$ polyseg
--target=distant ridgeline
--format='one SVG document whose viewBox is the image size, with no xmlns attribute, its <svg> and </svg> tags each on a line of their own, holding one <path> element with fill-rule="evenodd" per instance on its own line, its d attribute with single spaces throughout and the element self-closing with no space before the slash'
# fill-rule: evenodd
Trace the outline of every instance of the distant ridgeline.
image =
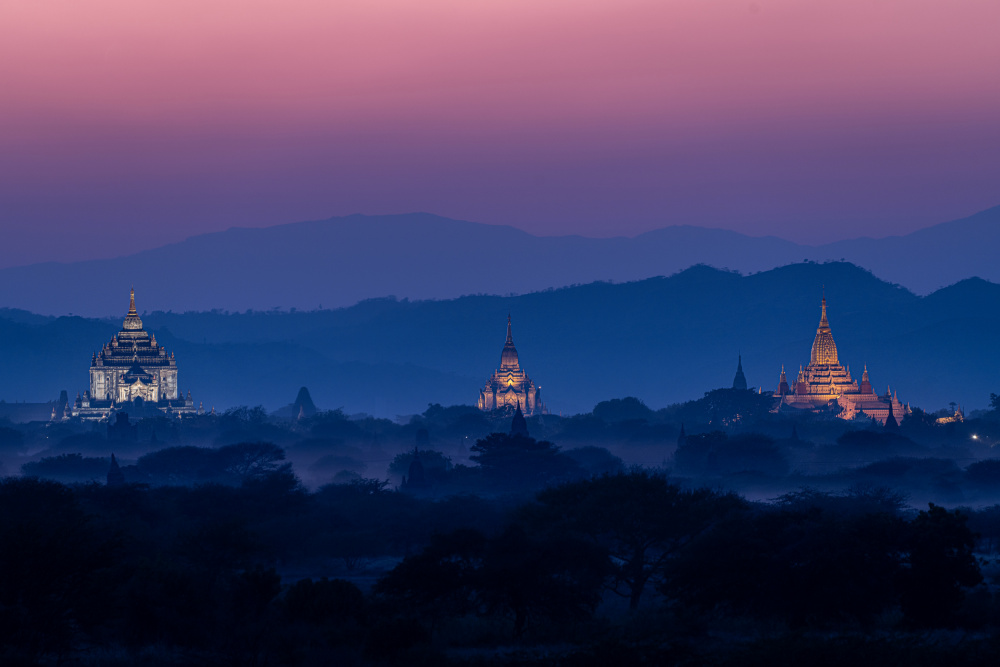
<svg viewBox="0 0 1000 667">
<path fill-rule="evenodd" d="M 701 397 L 707 390 L 732 385 L 732 358 L 742 351 L 740 386 L 774 392 L 782 410 L 827 409 L 844 417 L 887 418 L 901 419 L 908 407 L 893 395 L 875 394 L 867 374 L 891 380 L 912 404 L 934 410 L 953 403 L 983 408 L 999 389 L 992 370 L 1000 364 L 995 332 L 1000 328 L 1000 286 L 972 278 L 921 298 L 848 263 L 797 264 L 746 276 L 701 266 L 668 277 L 621 284 L 595 283 L 510 297 L 470 296 L 444 301 L 369 300 L 345 309 L 302 312 L 258 312 L 142 313 L 140 329 L 122 328 L 121 321 L 32 315 L 23 311 L 0 310 L 0 343 L 5 354 L 0 376 L 7 403 L 0 403 L 0 415 L 14 421 L 67 416 L 84 416 L 84 407 L 111 410 L 98 401 L 133 402 L 138 398 L 160 413 L 189 414 L 198 408 L 177 388 L 174 353 L 183 360 L 185 384 L 196 387 L 208 406 L 263 405 L 273 411 L 307 385 L 316 404 L 384 416 L 418 414 L 430 404 L 478 404 L 483 410 L 518 403 L 527 414 L 588 412 L 597 403 L 612 397 L 639 396 L 650 406 L 663 406 Z M 517 349 L 504 347 L 500 366 L 484 387 L 481 374 L 495 364 L 496 322 L 510 312 L 524 325 Z M 835 345 L 824 313 L 817 330 L 814 306 L 823 286 L 836 311 L 838 339 Z M 89 358 L 92 384 L 78 401 L 46 403 L 62 388 L 77 386 Z M 796 377 L 774 376 L 812 342 L 810 361 Z M 859 382 L 839 359 L 852 359 L 867 366 Z M 545 378 L 546 400 L 519 362 L 529 358 L 532 377 Z M 112 354 L 96 361 L 94 344 L 108 340 Z M 35 400 L 37 409 L 15 401 Z M 146 341 L 131 340 L 141 329 Z"/>
<path fill-rule="evenodd" d="M 413 300 L 453 298 L 468 294 L 527 293 L 602 280 L 625 282 L 672 274 L 700 263 L 747 273 L 766 271 L 805 259 L 818 262 L 845 259 L 873 271 L 875 275 L 922 295 L 973 275 L 1000 282 L 1000 263 L 996 262 L 995 249 L 1000 246 L 1000 206 L 960 220 L 939 224 L 899 237 L 853 239 L 820 246 L 805 246 L 774 237 L 752 237 L 728 230 L 679 225 L 654 230 L 632 238 L 540 237 L 512 227 L 455 220 L 424 213 L 376 216 L 357 215 L 253 229 L 239 228 L 192 237 L 183 241 L 121 257 L 63 264 L 54 262 L 0 269 L 0 305 L 19 308 L 44 308 L 45 315 L 71 313 L 102 317 L 119 311 L 115 290 L 96 289 L 80 275 L 135 276 L 145 301 L 165 311 L 244 309 L 347 307 L 365 299 L 394 295 Z M 187 267 L 167 280 L 156 279 L 149 267 Z M 497 249 L 503 249 L 502 278 L 483 268 L 496 265 Z M 841 305 L 843 295 L 831 293 Z"/>
</svg>

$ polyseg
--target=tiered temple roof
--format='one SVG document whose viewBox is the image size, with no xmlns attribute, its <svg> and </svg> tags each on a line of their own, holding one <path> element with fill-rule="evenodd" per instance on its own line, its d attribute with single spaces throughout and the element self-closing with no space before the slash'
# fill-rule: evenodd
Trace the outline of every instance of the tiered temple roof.
<svg viewBox="0 0 1000 667">
<path fill-rule="evenodd" d="M 142 321 L 136 311 L 134 289 L 130 293 L 130 306 L 122 327 L 92 360 L 92 367 L 110 367 L 127 371 L 132 369 L 134 363 L 145 369 L 160 367 L 176 367 L 176 362 L 172 354 L 168 356 L 165 349 L 158 345 L 155 336 L 144 330 Z"/>
</svg>

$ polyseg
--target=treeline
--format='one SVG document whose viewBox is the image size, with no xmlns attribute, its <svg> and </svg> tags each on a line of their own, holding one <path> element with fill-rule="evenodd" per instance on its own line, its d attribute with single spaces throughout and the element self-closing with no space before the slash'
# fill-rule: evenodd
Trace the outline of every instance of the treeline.
<svg viewBox="0 0 1000 667">
<path fill-rule="evenodd" d="M 908 664 L 931 664 L 947 652 L 950 664 L 977 664 L 995 648 L 1000 609 L 990 568 L 977 554 L 998 544 L 1000 508 L 978 512 L 950 511 L 933 505 L 920 512 L 906 511 L 903 498 L 884 487 L 858 487 L 840 495 L 805 490 L 762 505 L 719 491 L 682 487 L 656 471 L 637 469 L 557 484 L 533 493 L 482 498 L 470 495 L 431 499 L 388 488 L 383 481 L 361 479 L 309 492 L 280 460 L 251 469 L 240 482 L 177 486 L 62 484 L 25 477 L 0 480 L 0 663 L 74 662 L 78 664 L 472 665 L 505 664 L 794 664 L 893 654 Z M 924 633 L 953 627 L 971 632 L 960 644 L 944 644 Z"/>
<path fill-rule="evenodd" d="M 803 486 L 838 490 L 857 483 L 883 484 L 906 491 L 916 503 L 991 504 L 1000 500 L 1000 469 L 994 445 L 1000 440 L 1000 411 L 993 410 L 976 419 L 943 423 L 918 409 L 905 416 L 898 428 L 888 429 L 867 419 L 848 422 L 828 415 L 769 413 L 770 399 L 752 391 L 716 390 L 699 400 L 655 412 L 633 397 L 599 403 L 591 413 L 569 417 L 542 415 L 526 420 L 531 437 L 517 441 L 492 433 L 509 431 L 512 416 L 507 412 L 484 413 L 472 407 L 431 405 L 423 414 L 396 421 L 332 411 L 316 412 L 298 419 L 277 417 L 259 408 L 236 407 L 221 414 L 175 419 L 148 417 L 135 421 L 132 439 L 123 439 L 102 424 L 65 423 L 0 426 L 0 474 L 20 473 L 69 483 L 104 480 L 114 451 L 128 482 L 152 484 L 241 483 L 247 472 L 243 457 L 260 457 L 291 466 L 309 488 L 367 478 L 387 479 L 394 486 L 403 484 L 417 447 L 424 476 L 409 490 L 427 495 L 526 493 L 545 486 L 620 471 L 632 463 L 665 468 L 691 484 L 732 489 L 769 498 Z"/>
</svg>

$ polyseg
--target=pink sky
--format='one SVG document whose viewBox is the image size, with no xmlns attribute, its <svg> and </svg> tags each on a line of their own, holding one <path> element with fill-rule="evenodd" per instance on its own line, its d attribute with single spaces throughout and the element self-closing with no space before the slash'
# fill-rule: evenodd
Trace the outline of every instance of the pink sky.
<svg viewBox="0 0 1000 667">
<path fill-rule="evenodd" d="M 0 4 L 0 218 L 7 240 L 0 249 L 0 265 L 109 256 L 235 225 L 257 226 L 345 214 L 426 211 L 483 222 L 514 225 L 539 234 L 629 235 L 672 224 L 702 224 L 814 243 L 856 236 L 897 234 L 1000 204 L 1000 3 L 995 0 L 793 0 L 742 2 L 703 0 L 423 0 L 296 1 L 8 0 Z"/>
</svg>

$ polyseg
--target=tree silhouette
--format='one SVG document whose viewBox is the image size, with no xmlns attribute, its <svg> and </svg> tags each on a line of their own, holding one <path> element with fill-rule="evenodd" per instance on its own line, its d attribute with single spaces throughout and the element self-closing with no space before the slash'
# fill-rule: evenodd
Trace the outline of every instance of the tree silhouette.
<svg viewBox="0 0 1000 667">
<path fill-rule="evenodd" d="M 461 529 L 448 534 L 432 536 L 430 544 L 419 554 L 407 557 L 389 573 L 379 580 L 373 590 L 376 594 L 418 614 L 430 621 L 432 629 L 444 618 L 469 613 L 475 609 L 473 595 L 477 586 L 476 573 L 482 566 L 487 540 L 481 532 L 471 529 Z"/>
<path fill-rule="evenodd" d="M 902 578 L 901 604 L 905 617 L 915 625 L 926 627 L 940 627 L 949 623 L 965 597 L 964 589 L 979 584 L 983 578 L 973 552 L 976 537 L 967 526 L 968 516 L 959 510 L 951 512 L 931 503 L 927 511 L 921 511 L 911 524 L 908 541 L 908 568 Z"/>
<path fill-rule="evenodd" d="M 772 438 L 760 434 L 750 433 L 741 434 L 731 437 L 721 430 L 705 434 L 688 435 L 675 452 L 674 460 L 679 470 L 689 473 L 715 475 L 728 474 L 751 471 L 775 475 L 782 475 L 788 472 L 788 462 L 785 455 Z"/>
<path fill-rule="evenodd" d="M 285 612 L 291 619 L 312 624 L 324 624 L 331 623 L 342 624 L 350 622 L 361 623 L 364 619 L 366 604 L 364 594 L 354 583 L 341 579 L 329 580 L 325 578 L 316 581 L 304 578 L 290 587 L 284 597 Z"/>
<path fill-rule="evenodd" d="M 468 614 L 480 609 L 489 614 L 511 617 L 513 624 L 513 633 L 516 638 L 522 637 L 532 616 L 542 616 L 554 619 L 582 619 L 592 614 L 600 600 L 600 588 L 610 569 L 606 552 L 592 545 L 564 537 L 530 537 L 521 526 L 510 526 L 490 540 L 478 531 L 465 529 L 443 536 L 436 536 L 421 554 L 409 557 L 379 581 L 375 588 L 377 594 L 431 621 L 432 627 L 447 617 Z"/>
<path fill-rule="evenodd" d="M 199 481 L 206 481 L 217 478 L 221 472 L 217 465 L 218 461 L 215 449 L 191 446 L 179 446 L 166 448 L 146 454 L 139 458 L 136 465 L 142 477 L 155 484 L 184 484 Z"/>
<path fill-rule="evenodd" d="M 629 598 L 630 609 L 636 609 L 650 580 L 659 580 L 679 550 L 693 539 L 729 513 L 743 508 L 746 504 L 734 495 L 718 493 L 704 489 L 689 491 L 670 483 L 665 476 L 644 470 L 634 470 L 547 489 L 538 494 L 537 504 L 523 510 L 534 526 L 547 526 L 568 531 L 604 548 L 612 555 L 614 591 Z"/>
<path fill-rule="evenodd" d="M 616 422 L 636 420 L 651 420 L 655 413 L 639 399 L 634 397 L 626 397 L 622 399 L 613 399 L 597 403 L 592 412 L 593 416 L 609 424 Z"/>
<path fill-rule="evenodd" d="M 93 481 L 102 479 L 107 473 L 110 463 L 110 459 L 84 457 L 80 454 L 76 453 L 43 458 L 36 462 L 30 462 L 23 464 L 21 468 L 24 475 L 42 477 L 67 482 Z"/>
<path fill-rule="evenodd" d="M 441 474 L 452 467 L 452 463 L 449 457 L 438 451 L 420 449 L 419 454 L 420 461 L 428 475 L 433 478 L 439 478 Z M 414 458 L 414 451 L 406 451 L 396 455 L 388 468 L 388 472 L 391 476 L 400 477 L 407 475 L 410 465 Z"/>
<path fill-rule="evenodd" d="M 88 598 L 96 592 L 97 573 L 111 564 L 117 540 L 103 540 L 93 532 L 91 518 L 84 513 L 70 489 L 57 483 L 28 478 L 8 478 L 0 480 L 0 648 L 0 655 L 6 654 L 13 663 L 18 655 L 33 663 L 44 654 L 61 654 L 71 647 L 81 625 L 88 622 L 83 610 L 90 604 Z"/>
<path fill-rule="evenodd" d="M 780 619 L 794 626 L 839 621 L 867 622 L 897 601 L 896 582 L 902 563 L 903 519 L 886 513 L 857 513 L 854 499 L 838 499 L 825 494 L 799 494 L 774 508 L 768 508 L 728 519 L 690 544 L 671 572 L 664 593 L 675 595 L 686 606 L 705 609 L 726 608 L 755 617 Z M 837 500 L 847 512 L 837 511 Z"/>
<path fill-rule="evenodd" d="M 513 490 L 527 490 L 540 488 L 552 483 L 583 476 L 582 470 L 571 458 L 560 452 L 558 447 L 548 441 L 539 441 L 527 436 L 494 433 L 476 442 L 470 449 L 473 453 L 470 458 L 480 466 L 489 483 Z"/>
<path fill-rule="evenodd" d="M 270 442 L 245 442 L 226 446 L 219 449 L 217 455 L 221 462 L 222 469 L 240 483 L 255 479 L 260 479 L 277 470 L 286 457 L 283 449 Z"/>
<path fill-rule="evenodd" d="M 522 638 L 530 618 L 537 615 L 555 619 L 584 620 L 592 614 L 600 601 L 600 590 L 611 569 L 607 553 L 593 544 L 562 537 L 532 538 L 519 526 L 510 526 L 487 544 L 481 569 L 477 574 L 475 587 L 480 599 L 491 612 L 507 612 L 513 617 L 514 638 Z"/>
</svg>

